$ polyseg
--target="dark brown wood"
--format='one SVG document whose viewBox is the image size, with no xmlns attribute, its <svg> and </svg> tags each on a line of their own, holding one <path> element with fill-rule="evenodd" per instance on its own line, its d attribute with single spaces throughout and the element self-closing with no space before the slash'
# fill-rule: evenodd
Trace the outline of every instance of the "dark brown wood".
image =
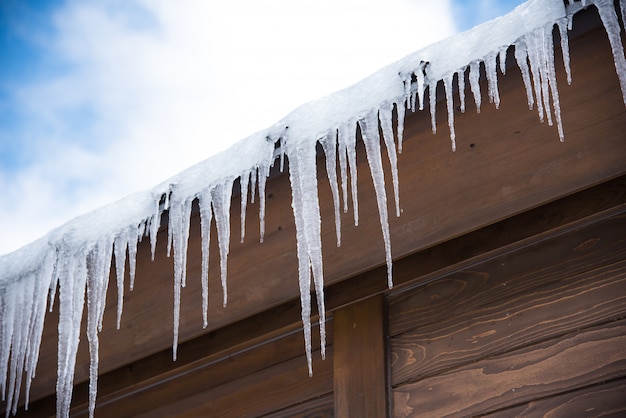
<svg viewBox="0 0 626 418">
<path fill-rule="evenodd" d="M 387 413 L 386 365 L 384 328 L 383 319 L 384 299 L 381 295 L 374 297 L 337 310 L 334 314 L 334 340 L 335 344 L 334 375 L 335 417 L 385 417 Z"/>
<path fill-rule="evenodd" d="M 498 256 L 476 264 L 464 267 L 461 271 L 426 284 L 420 291 L 401 291 L 390 297 L 390 335 L 396 335 L 417 328 L 422 328 L 432 324 L 438 324 L 442 318 L 461 314 L 466 310 L 479 308 L 560 280 L 569 275 L 578 275 L 594 269 L 622 261 L 626 258 L 626 244 L 623 232 L 626 228 L 625 207 L 613 216 L 585 226 L 580 226 L 567 231 L 561 231 L 549 239 L 539 236 L 533 246 L 528 245 L 511 252 L 504 251 Z"/>
<path fill-rule="evenodd" d="M 445 275 L 504 253 L 512 252 L 553 236 L 567 232 L 604 218 L 612 216 L 626 210 L 626 177 L 621 177 L 616 179 L 566 197 L 440 244 L 394 261 L 394 284 L 393 293 L 397 295 Z M 380 279 L 386 272 L 386 267 L 382 266 L 352 277 L 329 287 L 326 292 L 328 309 L 335 309 L 371 295 L 388 291 L 387 282 Z M 392 334 L 402 331 L 391 329 Z M 399 321 L 394 321 L 393 326 L 397 326 Z"/>
<path fill-rule="evenodd" d="M 334 398 L 332 394 L 318 398 L 310 400 L 286 409 L 278 412 L 272 413 L 267 415 L 267 418 L 334 418 Z"/>
<path fill-rule="evenodd" d="M 486 415 L 490 418 L 508 418 L 513 416 L 521 418 L 545 417 L 558 418 L 583 417 L 593 418 L 602 417 L 613 417 L 617 418 L 626 416 L 626 378 L 608 383 L 602 383 L 571 392 L 566 393 L 533 401 Z"/>
<path fill-rule="evenodd" d="M 579 231 L 539 243 L 510 255 L 506 254 L 431 283 L 390 305 L 390 329 L 413 328 L 391 339 L 392 365 L 392 383 L 396 385 L 413 380 L 417 380 L 484 357 L 504 352 L 626 315 L 626 238 L 623 233 L 626 229 L 626 215 L 599 222 Z M 396 318 L 402 327 L 393 325 Z"/>
<path fill-rule="evenodd" d="M 195 417 L 257 417 L 274 412 L 310 399 L 314 399 L 331 393 L 333 389 L 333 352 L 330 348 L 327 360 L 320 360 L 320 352 L 314 352 L 314 363 L 315 373 L 309 378 L 305 358 L 297 358 L 257 372 L 212 389 L 184 398 L 148 412 L 137 417 L 151 418 L 157 416 Z"/>
<path fill-rule="evenodd" d="M 626 261 L 617 265 L 612 265 L 589 273 L 562 279 L 565 283 L 542 287 L 533 291 L 516 295 L 499 303 L 495 297 L 492 303 L 447 317 L 442 316 L 440 324 L 433 324 L 399 336 L 392 340 L 392 383 L 396 385 L 413 380 L 417 380 L 484 357 L 505 352 L 520 346 L 531 344 L 591 325 L 626 316 Z M 515 285 L 507 282 L 506 286 Z"/>
<path fill-rule="evenodd" d="M 541 398 L 574 390 L 607 380 L 626 377 L 626 319 L 581 330 L 561 338 L 554 339 L 497 356 L 491 357 L 421 381 L 399 387 L 394 390 L 394 417 L 435 416 L 439 417 L 468 416 L 481 414 Z"/>
</svg>

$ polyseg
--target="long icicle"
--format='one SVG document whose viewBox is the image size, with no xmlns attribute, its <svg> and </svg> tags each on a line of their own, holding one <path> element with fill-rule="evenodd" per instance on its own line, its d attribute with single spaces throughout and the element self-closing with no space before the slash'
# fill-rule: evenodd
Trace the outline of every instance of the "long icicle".
<svg viewBox="0 0 626 418">
<path fill-rule="evenodd" d="M 387 202 L 380 145 L 380 139 L 378 121 L 378 117 L 376 113 L 370 113 L 363 119 L 359 120 L 362 136 L 366 149 L 366 154 L 376 194 L 380 221 L 385 247 L 386 260 L 388 276 L 388 285 L 390 289 L 393 285 L 391 244 L 388 220 Z"/>
<path fill-rule="evenodd" d="M 287 140 L 287 152 L 289 160 L 289 175 L 292 191 L 292 206 L 296 225 L 299 283 L 301 302 L 301 313 L 303 324 L 307 362 L 310 376 L 312 372 L 311 325 L 311 302 L 310 291 L 312 270 L 318 306 L 322 358 L 325 358 L 325 313 L 321 240 L 321 221 L 317 191 L 316 154 L 316 141 L 301 141 L 293 144 Z"/>
<path fill-rule="evenodd" d="M 341 217 L 340 208 L 341 204 L 339 194 L 338 180 L 336 168 L 337 152 L 337 129 L 332 129 L 321 142 L 325 155 L 326 169 L 332 194 L 335 220 L 335 224 L 337 247 L 341 247 Z"/>
</svg>

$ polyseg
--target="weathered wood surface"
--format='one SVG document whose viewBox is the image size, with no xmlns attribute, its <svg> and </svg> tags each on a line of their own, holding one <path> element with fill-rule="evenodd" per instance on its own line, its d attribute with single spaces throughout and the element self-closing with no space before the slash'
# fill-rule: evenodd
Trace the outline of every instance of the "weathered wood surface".
<svg viewBox="0 0 626 418">
<path fill-rule="evenodd" d="M 390 330 L 404 332 L 391 339 L 392 365 L 392 381 L 394 385 L 428 376 L 458 365 L 478 360 L 482 357 L 507 351 L 519 346 L 530 344 L 584 327 L 626 316 L 626 216 L 622 215 L 596 223 L 575 232 L 545 241 L 528 249 L 501 256 L 436 281 L 390 304 Z"/>
<path fill-rule="evenodd" d="M 151 410 L 145 414 L 127 415 L 146 418 L 172 416 L 181 417 L 258 417 L 313 399 L 332 393 L 333 387 L 333 376 L 332 347 L 327 351 L 327 360 L 321 360 L 319 351 L 314 353 L 315 374 L 309 378 L 305 358 L 296 358 L 245 376 L 209 390 L 194 394 Z M 111 417 L 119 416 L 112 413 Z"/>
<path fill-rule="evenodd" d="M 100 395 L 98 399 L 98 417 L 135 416 L 150 409 L 176 402 L 197 393 L 204 392 L 292 359 L 297 359 L 305 365 L 302 331 L 297 327 L 279 330 L 284 334 L 270 333 L 264 334 L 264 339 L 252 340 L 237 343 L 236 331 L 244 333 L 249 330 L 244 324 L 236 330 L 227 329 L 228 332 L 214 334 L 212 339 L 197 339 L 186 344 L 188 358 L 180 359 L 182 364 L 173 363 L 169 351 L 152 356 L 104 375 L 100 378 Z M 82 384 L 75 388 L 71 415 L 75 417 L 88 416 L 88 385 Z M 54 416 L 55 397 L 49 397 L 33 404 L 28 412 L 23 416 Z M 288 314 L 291 309 L 276 309 L 275 316 L 265 315 L 250 322 L 249 327 L 256 325 L 263 331 L 265 323 L 277 325 L 277 318 L 281 315 Z M 333 320 L 327 322 L 327 347 L 333 347 Z M 319 346 L 319 327 L 313 326 L 313 344 Z M 308 373 L 299 377 L 304 379 L 308 378 Z M 332 362 L 331 356 L 326 362 Z"/>
<path fill-rule="evenodd" d="M 442 318 L 461 315 L 470 310 L 517 296 L 560 281 L 569 276 L 580 275 L 596 269 L 601 269 L 626 260 L 626 208 L 621 208 L 619 213 L 586 226 L 581 226 L 572 231 L 554 236 L 526 249 L 521 249 L 512 253 L 505 253 L 428 284 L 415 291 L 399 293 L 390 297 L 390 335 L 397 335 L 415 328 L 423 329 L 429 326 L 438 325 Z"/>
<path fill-rule="evenodd" d="M 394 300 L 398 301 L 403 293 L 441 277 L 447 273 L 461 270 L 501 254 L 511 252 L 563 233 L 577 229 L 586 225 L 622 212 L 626 209 L 626 175 L 520 214 L 394 261 Z M 335 309 L 371 295 L 388 291 L 385 266 L 381 266 L 328 287 L 326 291 L 328 309 Z M 397 317 L 393 322 L 394 327 L 403 326 Z M 392 334 L 402 332 L 397 329 L 391 329 Z"/>
<path fill-rule="evenodd" d="M 611 417 L 617 418 L 626 416 L 626 379 L 621 379 L 610 383 L 602 383 L 570 392 L 536 400 L 499 411 L 485 416 L 491 418 L 508 418 L 512 417 L 527 418 L 541 417 L 560 418 L 588 418 Z"/>
<path fill-rule="evenodd" d="M 338 310 L 334 314 L 335 351 L 334 362 L 334 381 L 335 417 L 383 417 L 387 415 L 388 406 L 386 397 L 387 389 L 384 320 L 384 298 L 381 294 Z"/>
<path fill-rule="evenodd" d="M 519 71 L 512 70 L 499 78 L 501 109 L 497 111 L 485 102 L 478 116 L 471 109 L 456 118 L 458 152 L 451 153 L 443 103 L 438 105 L 439 134 L 430 134 L 430 116 L 425 112 L 409 116 L 406 123 L 404 149 L 399 161 L 402 217 L 391 219 L 391 235 L 394 258 L 416 252 L 537 206 L 626 173 L 624 132 L 626 128 L 626 115 L 604 30 L 599 27 L 570 40 L 574 85 L 565 86 L 563 70 L 558 73 L 566 142 L 560 143 L 554 128 L 538 123 L 536 111 L 527 111 L 526 99 Z M 202 330 L 199 272 L 200 268 L 200 241 L 197 216 L 192 219 L 189 246 L 188 284 L 182 291 L 180 341 L 189 340 L 297 298 L 298 293 L 295 233 L 290 205 L 291 195 L 287 175 L 274 177 L 268 184 L 267 214 L 265 243 L 258 244 L 257 204 L 249 205 L 246 241 L 239 245 L 239 208 L 237 195 L 231 208 L 232 238 L 229 262 L 229 305 L 223 309 L 218 267 L 219 263 L 214 229 L 211 250 L 209 328 Z M 170 347 L 172 340 L 172 311 L 173 299 L 172 260 L 166 257 L 166 231 L 161 230 L 155 263 L 151 262 L 147 242 L 139 246 L 136 289 L 125 294 L 122 328 L 115 331 L 116 294 L 110 285 L 100 345 L 100 372 L 106 373 Z M 360 227 L 352 227 L 352 213 L 342 215 L 342 248 L 335 248 L 332 199 L 325 181 L 320 180 L 324 265 L 327 284 L 333 284 L 382 264 L 384 254 L 372 184 L 363 152 L 359 147 Z M 47 315 L 40 360 L 30 399 L 34 400 L 53 394 L 56 377 L 56 311 Z M 77 362 L 76 383 L 86 381 L 88 374 L 87 348 L 83 337 Z M 318 168 L 323 175 L 323 163 Z"/>
<path fill-rule="evenodd" d="M 319 398 L 310 400 L 297 405 L 295 405 L 284 410 L 266 415 L 267 418 L 331 418 L 335 417 L 334 412 L 334 398 L 332 394 L 330 394 Z"/>
<path fill-rule="evenodd" d="M 481 414 L 541 398 L 570 391 L 604 381 L 626 377 L 626 319 L 584 329 L 574 333 L 492 357 L 413 383 L 394 389 L 394 417 L 463 417 Z"/>
</svg>

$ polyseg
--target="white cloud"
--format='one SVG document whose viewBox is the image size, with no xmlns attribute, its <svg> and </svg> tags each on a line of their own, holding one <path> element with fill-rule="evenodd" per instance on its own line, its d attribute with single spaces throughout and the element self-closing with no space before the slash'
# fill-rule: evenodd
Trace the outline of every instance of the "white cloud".
<svg viewBox="0 0 626 418">
<path fill-rule="evenodd" d="M 297 2 L 284 0 L 210 2 L 197 0 L 171 2 L 164 0 L 107 1 L 103 2 L 68 1 L 53 17 L 55 32 L 47 44 L 60 64 L 49 76 L 16 88 L 15 105 L 28 115 L 28 123 L 12 132 L 18 140 L 37 145 L 30 152 L 33 163 L 14 172 L 0 172 L 3 200 L 0 204 L 0 254 L 19 248 L 79 214 L 115 200 L 134 191 L 146 189 L 256 131 L 265 128 L 301 104 L 354 83 L 387 64 L 454 32 L 449 3 L 425 0 L 343 1 L 322 0 Z"/>
</svg>

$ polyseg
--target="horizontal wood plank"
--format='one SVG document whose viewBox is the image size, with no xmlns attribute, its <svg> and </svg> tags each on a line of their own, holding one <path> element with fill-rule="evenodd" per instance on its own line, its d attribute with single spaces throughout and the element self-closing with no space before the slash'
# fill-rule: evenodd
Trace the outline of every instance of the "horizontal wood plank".
<svg viewBox="0 0 626 418">
<path fill-rule="evenodd" d="M 626 229 L 626 214 L 622 213 L 550 238 L 514 252 L 503 254 L 427 284 L 421 288 L 410 292 L 402 292 L 395 296 L 391 296 L 389 302 L 389 321 L 390 335 L 395 335 L 415 329 L 422 329 L 432 325 L 438 326 L 441 320 L 453 316 L 460 315 L 464 312 L 514 297 L 519 294 L 532 291 L 537 287 L 560 281 L 569 275 L 576 275 L 621 261 L 626 260 L 626 238 L 623 233 Z"/>
<path fill-rule="evenodd" d="M 327 360 L 321 360 L 319 351 L 314 353 L 314 376 L 309 377 L 305 358 L 294 359 L 246 376 L 215 388 L 179 400 L 137 416 L 147 418 L 158 416 L 199 417 L 217 416 L 222 417 L 256 417 L 275 412 L 310 399 L 315 399 L 333 392 L 333 366 L 332 347 L 327 353 Z"/>
<path fill-rule="evenodd" d="M 391 295 L 389 305 L 389 328 L 392 336 L 415 329 L 431 329 L 447 318 L 462 315 L 469 311 L 477 312 L 483 307 L 532 291 L 541 286 L 546 286 L 570 276 L 578 275 L 626 259 L 626 237 L 623 232 L 626 228 L 626 214 L 620 213 L 612 217 L 562 233 L 511 253 L 505 253 L 493 258 L 427 284 L 420 288 L 410 292 L 400 292 L 397 296 Z"/>
<path fill-rule="evenodd" d="M 445 417 L 458 417 L 482 414 L 548 396 L 573 390 L 603 381 L 626 377 L 626 320 L 621 320 L 582 330 L 565 337 L 547 341 L 461 367 L 452 371 L 399 387 L 394 390 L 394 416 L 398 418 L 430 416 Z"/>
<path fill-rule="evenodd" d="M 334 399 L 332 394 L 306 401 L 300 404 L 287 408 L 284 410 L 269 414 L 264 417 L 269 418 L 334 418 Z"/>
<path fill-rule="evenodd" d="M 485 418 L 509 418 L 514 416 L 520 418 L 538 418 L 542 417 L 559 418 L 575 418 L 621 417 L 626 416 L 626 379 L 621 379 L 616 381 L 594 385 L 582 389 L 532 401 L 524 404 L 485 415 Z"/>
<path fill-rule="evenodd" d="M 576 276 L 566 276 L 556 283 L 513 296 L 506 301 L 496 302 L 449 317 L 442 317 L 441 322 L 399 336 L 391 340 L 392 364 L 392 381 L 394 385 L 417 380 L 488 356 L 505 352 L 596 324 L 626 316 L 626 260 Z"/>
</svg>

